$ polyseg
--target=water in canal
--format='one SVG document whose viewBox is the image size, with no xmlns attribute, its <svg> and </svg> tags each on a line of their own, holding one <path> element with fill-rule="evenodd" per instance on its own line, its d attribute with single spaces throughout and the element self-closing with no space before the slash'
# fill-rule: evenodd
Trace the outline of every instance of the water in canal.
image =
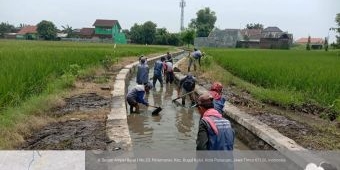
<svg viewBox="0 0 340 170">
<path fill-rule="evenodd" d="M 140 113 L 128 113 L 128 123 L 134 149 L 149 149 L 149 148 L 157 150 L 196 150 L 196 140 L 198 129 L 199 115 L 196 108 L 184 108 L 173 103 L 172 100 L 177 97 L 177 84 L 165 84 L 161 88 L 159 82 L 157 82 L 153 90 L 150 90 L 150 93 L 145 96 L 151 105 L 159 106 L 163 108 L 159 115 L 152 117 L 151 112 L 156 109 L 152 107 L 145 107 L 144 105 L 140 105 Z M 246 150 L 249 148 L 236 139 L 235 145 L 235 149 Z M 129 90 L 136 85 L 136 78 L 134 75 L 129 83 L 128 90 Z M 150 73 L 149 77 L 153 77 L 153 65 L 149 65 L 150 69 Z M 187 101 L 186 104 L 189 105 L 191 101 Z M 178 99 L 179 103 L 182 99 Z"/>
</svg>

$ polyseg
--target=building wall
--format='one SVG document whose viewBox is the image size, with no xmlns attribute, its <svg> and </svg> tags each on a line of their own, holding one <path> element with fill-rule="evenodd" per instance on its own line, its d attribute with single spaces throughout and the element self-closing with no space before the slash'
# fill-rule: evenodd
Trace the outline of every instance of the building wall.
<svg viewBox="0 0 340 170">
<path fill-rule="evenodd" d="M 106 27 L 95 27 L 95 33 L 97 37 L 102 38 L 111 38 L 114 43 L 121 44 L 125 44 L 127 43 L 126 39 L 125 34 L 120 32 L 120 27 L 116 23 L 112 28 Z"/>
<path fill-rule="evenodd" d="M 16 35 L 16 39 L 21 39 L 32 40 L 36 40 L 38 38 L 37 34 L 27 34 L 23 35 L 20 34 Z"/>
<path fill-rule="evenodd" d="M 114 28 L 106 27 L 100 27 L 96 26 L 95 29 L 95 34 L 96 34 L 111 35 L 112 33 L 112 29 Z"/>
<path fill-rule="evenodd" d="M 198 37 L 194 39 L 194 45 L 197 47 L 219 47 L 232 48 L 236 47 L 236 42 L 237 44 L 238 39 L 231 37 L 227 38 L 213 37 Z"/>
<path fill-rule="evenodd" d="M 231 48 L 235 48 L 237 44 L 238 41 L 243 39 L 241 34 L 239 30 L 231 29 L 233 30 L 220 30 L 216 29 L 210 33 L 209 37 L 198 37 L 194 39 L 194 45 L 197 47 L 218 47 Z"/>
<path fill-rule="evenodd" d="M 289 45 L 290 40 L 289 39 L 285 39 L 269 38 L 261 38 L 260 41 L 260 48 L 265 49 L 289 49 L 290 47 L 290 43 Z"/>
<path fill-rule="evenodd" d="M 237 48 L 259 48 L 260 42 L 258 41 L 238 41 L 236 47 Z"/>
<path fill-rule="evenodd" d="M 93 38 L 93 35 L 79 35 L 80 38 L 90 39 Z"/>
</svg>

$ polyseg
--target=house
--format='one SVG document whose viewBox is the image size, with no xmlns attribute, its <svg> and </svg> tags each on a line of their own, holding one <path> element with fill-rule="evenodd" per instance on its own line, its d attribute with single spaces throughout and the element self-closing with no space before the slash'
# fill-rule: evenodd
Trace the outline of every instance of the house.
<svg viewBox="0 0 340 170">
<path fill-rule="evenodd" d="M 262 29 L 243 29 L 242 31 L 241 29 L 241 34 L 244 38 L 246 40 L 255 41 L 259 41 L 261 37 Z"/>
<path fill-rule="evenodd" d="M 292 44 L 293 39 L 293 35 L 283 31 L 277 27 L 268 27 L 263 30 L 262 29 L 261 35 L 259 47 L 265 49 L 289 49 Z"/>
<path fill-rule="evenodd" d="M 310 43 L 311 49 L 322 49 L 324 44 L 324 40 L 321 38 L 310 38 Z M 308 42 L 308 38 L 301 38 L 295 41 L 296 44 L 306 45 Z"/>
<path fill-rule="evenodd" d="M 16 39 L 17 33 L 4 33 L 4 38 L 7 39 Z"/>
<path fill-rule="evenodd" d="M 243 36 L 243 40 L 238 41 L 236 47 L 239 48 L 259 48 L 259 46 L 261 35 L 262 29 L 245 29 L 241 30 L 241 35 Z"/>
<path fill-rule="evenodd" d="M 232 48 L 236 47 L 237 42 L 241 40 L 243 40 L 243 38 L 239 29 L 227 29 L 221 30 L 217 28 L 215 28 L 215 29 L 211 31 L 208 37 L 198 37 L 194 39 L 194 45 L 197 47 L 219 47 Z"/>
<path fill-rule="evenodd" d="M 80 38 L 90 39 L 93 38 L 93 37 L 95 33 L 95 29 L 93 28 L 82 28 L 82 30 L 81 28 L 77 34 L 79 37 Z"/>
<path fill-rule="evenodd" d="M 25 39 L 29 40 L 38 39 L 37 30 L 37 26 L 26 26 L 21 29 L 20 30 L 16 35 L 16 38 L 19 39 Z"/>
<path fill-rule="evenodd" d="M 277 27 L 268 27 L 262 30 L 260 29 L 242 29 L 244 30 L 236 29 L 227 29 L 221 30 L 216 28 L 211 31 L 208 37 L 199 37 L 195 38 L 194 43 L 195 47 L 210 47 L 241 48 L 254 48 L 277 49 L 289 49 L 292 44 L 293 35 L 283 31 Z"/>
<path fill-rule="evenodd" d="M 110 20 L 98 19 L 94 22 L 93 26 L 95 26 L 94 31 L 94 37 L 97 37 L 101 39 L 112 39 L 113 42 L 119 44 L 126 44 L 126 39 L 125 34 L 121 32 L 121 27 L 118 21 L 119 20 Z"/>
<path fill-rule="evenodd" d="M 283 32 L 282 30 L 277 27 L 273 26 L 272 27 L 268 27 L 263 30 L 262 30 L 261 34 L 261 38 L 276 38 L 280 37 Z"/>
</svg>

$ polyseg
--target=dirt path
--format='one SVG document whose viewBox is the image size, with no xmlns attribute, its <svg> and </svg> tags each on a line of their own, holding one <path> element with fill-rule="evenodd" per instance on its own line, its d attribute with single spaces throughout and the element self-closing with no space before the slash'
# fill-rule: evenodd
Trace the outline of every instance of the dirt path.
<svg viewBox="0 0 340 170">
<path fill-rule="evenodd" d="M 227 98 L 228 102 L 233 104 L 243 111 L 255 117 L 264 123 L 277 130 L 284 135 L 294 140 L 299 144 L 306 148 L 316 150 L 325 150 L 340 149 L 340 128 L 336 124 L 336 123 L 321 119 L 312 112 L 314 114 L 307 114 L 304 110 L 308 110 L 312 109 L 311 107 L 303 108 L 299 110 L 292 108 L 294 110 L 288 110 L 269 104 L 263 103 L 254 99 L 249 93 L 233 85 L 225 86 L 223 93 Z M 212 82 L 217 80 L 212 80 L 210 73 L 203 72 L 199 69 L 193 73 L 198 79 L 200 85 L 204 86 L 208 90 Z M 179 67 L 183 73 L 187 73 L 187 62 L 183 62 Z"/>
<path fill-rule="evenodd" d="M 111 67 L 109 72 L 105 73 L 108 75 L 106 83 L 98 83 L 98 79 L 104 80 L 104 70 L 99 69 L 94 76 L 84 78 L 75 82 L 75 87 L 65 96 L 57 107 L 52 108 L 47 116 L 55 118 L 55 122 L 50 124 L 35 132 L 24 141 L 27 141 L 18 148 L 22 149 L 31 149 L 62 150 L 66 149 L 83 150 L 89 150 L 98 149 L 105 150 L 108 143 L 115 145 L 114 142 L 109 140 L 106 134 L 106 128 L 105 124 L 107 116 L 110 111 L 111 96 L 110 92 L 113 86 L 115 77 L 122 68 L 126 65 L 136 61 L 136 57 L 126 57 Z"/>
</svg>

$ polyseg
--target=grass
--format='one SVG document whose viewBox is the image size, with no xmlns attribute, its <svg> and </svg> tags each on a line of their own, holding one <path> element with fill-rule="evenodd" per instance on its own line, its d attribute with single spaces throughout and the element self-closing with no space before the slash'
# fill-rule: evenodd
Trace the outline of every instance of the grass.
<svg viewBox="0 0 340 170">
<path fill-rule="evenodd" d="M 331 107 L 339 112 L 340 86 L 340 57 L 337 56 L 338 51 L 315 51 L 293 50 L 253 50 L 231 49 L 215 49 L 209 48 L 204 50 L 211 56 L 215 63 L 218 63 L 223 69 L 227 70 L 233 75 L 248 83 L 242 83 L 238 80 L 232 80 L 252 93 L 250 94 L 263 101 L 275 102 L 282 106 L 297 105 L 304 103 L 313 103 L 326 107 Z"/>
<path fill-rule="evenodd" d="M 23 41 L 0 40 L 0 130 L 0 149 L 11 149 L 24 140 L 23 137 L 29 135 L 34 130 L 54 120 L 47 116 L 48 110 L 56 105 L 56 100 L 60 99 L 67 89 L 73 86 L 76 77 L 84 77 L 93 75 L 95 72 L 94 68 L 104 66 L 103 61 L 119 62 L 121 57 L 136 56 L 136 62 L 139 56 L 154 53 L 164 53 L 172 49 L 172 47 L 162 46 L 119 45 L 114 49 L 112 44 L 77 43 L 71 42 Z"/>
<path fill-rule="evenodd" d="M 115 62 L 119 57 L 130 56 L 136 56 L 159 52 L 165 52 L 170 49 L 168 47 L 154 46 L 118 45 L 116 49 L 113 48 L 113 44 L 74 43 L 70 42 L 54 42 L 32 41 L 8 41 L 0 40 L 0 83 L 0 109 L 9 106 L 18 106 L 23 101 L 32 96 L 40 93 L 46 88 L 46 84 L 51 81 L 67 72 L 73 72 L 74 68 L 73 66 L 79 66 L 79 68 L 84 69 L 89 66 L 103 64 L 102 62 L 110 58 Z"/>
<path fill-rule="evenodd" d="M 197 74 L 207 77 L 210 81 L 219 81 L 226 85 L 232 85 L 238 87 L 232 89 L 236 91 L 241 95 L 244 90 L 249 91 L 251 95 L 260 100 L 269 102 L 274 101 L 279 104 L 283 106 L 293 103 L 296 105 L 302 104 L 305 99 L 303 94 L 291 91 L 285 91 L 278 89 L 265 88 L 248 82 L 241 78 L 236 76 L 221 66 L 221 62 L 216 62 L 213 56 L 209 55 L 202 60 L 202 66 Z M 272 114 L 276 114 L 281 115 L 287 117 L 292 120 L 299 122 L 305 125 L 309 125 L 311 131 L 305 135 L 294 138 L 295 141 L 307 148 L 313 148 L 319 150 L 330 150 L 339 149 L 340 147 L 339 143 L 340 135 L 336 122 L 330 122 L 329 120 L 315 119 L 315 117 L 301 114 L 297 114 L 293 112 L 286 111 L 279 109 L 272 110 L 272 108 L 268 108 Z M 335 103 L 340 102 L 337 98 Z M 338 122 L 340 122 L 340 115 L 338 118 Z"/>
<path fill-rule="evenodd" d="M 9 107 L 2 111 L 0 115 L 0 149 L 12 149 L 19 144 L 24 141 L 24 136 L 29 136 L 31 132 L 55 120 L 48 116 L 48 110 L 54 106 L 58 105 L 58 99 L 64 94 L 63 89 L 70 86 L 74 82 L 74 77 L 71 76 L 58 79 L 53 82 L 48 84 L 46 90 L 40 94 L 33 96 L 25 101 L 20 106 L 14 107 Z"/>
</svg>

